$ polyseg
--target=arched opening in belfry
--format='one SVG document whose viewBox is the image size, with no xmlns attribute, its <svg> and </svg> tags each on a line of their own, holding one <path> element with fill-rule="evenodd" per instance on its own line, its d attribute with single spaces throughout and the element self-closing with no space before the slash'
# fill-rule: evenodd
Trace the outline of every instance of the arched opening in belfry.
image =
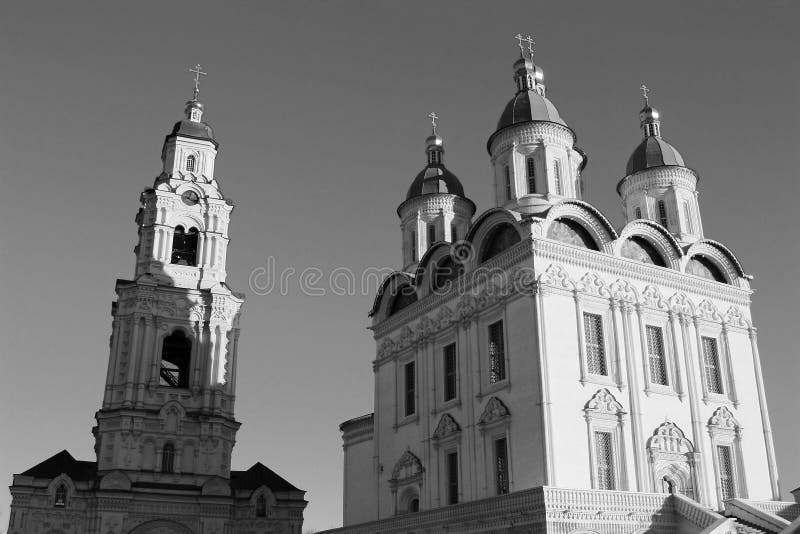
<svg viewBox="0 0 800 534">
<path fill-rule="evenodd" d="M 173 334 L 167 337 L 163 340 L 160 374 L 160 384 L 164 386 L 182 388 L 187 388 L 189 385 L 189 371 L 191 351 L 191 342 L 182 330 L 176 330 Z"/>
<path fill-rule="evenodd" d="M 173 239 L 171 258 L 171 263 L 181 265 L 196 266 L 196 262 L 198 238 L 198 230 L 193 227 L 186 231 L 183 226 L 179 225 L 175 228 Z"/>
</svg>

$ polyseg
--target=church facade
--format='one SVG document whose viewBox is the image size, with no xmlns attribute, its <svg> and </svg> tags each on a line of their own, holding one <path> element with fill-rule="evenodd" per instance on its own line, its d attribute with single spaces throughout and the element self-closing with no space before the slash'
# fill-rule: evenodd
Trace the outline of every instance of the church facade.
<svg viewBox="0 0 800 534">
<path fill-rule="evenodd" d="M 14 477 L 8 534 L 86 533 L 119 534 L 168 534 L 301 533 L 305 493 L 260 463 L 245 471 L 231 470 L 231 458 L 239 423 L 234 417 L 240 317 L 244 296 L 231 290 L 226 283 L 228 232 L 233 203 L 223 195 L 214 173 L 218 144 L 209 125 L 204 120 L 196 84 L 194 98 L 186 104 L 185 116 L 166 137 L 162 151 L 163 171 L 140 196 L 134 278 L 116 281 L 117 300 L 113 303 L 109 362 L 103 399 L 94 429 L 96 461 L 78 461 L 65 450 Z"/>
<path fill-rule="evenodd" d="M 751 302 L 751 278 L 728 247 L 704 235 L 697 174 L 662 136 L 659 112 L 646 102 L 640 114 L 643 139 L 633 152 L 617 186 L 625 217 L 624 227 L 616 228 L 583 197 L 586 156 L 576 144 L 576 136 L 546 95 L 543 73 L 529 51 L 513 64 L 516 91 L 487 142 L 495 206 L 478 215 L 456 176 L 444 166 L 444 140 L 434 131 L 426 141 L 427 162 L 398 208 L 402 234 L 402 269 L 388 277 L 378 292 L 370 314 L 376 343 L 374 412 L 341 424 L 344 444 L 344 528 L 332 532 L 584 532 L 625 534 L 647 532 L 781 532 L 800 514 L 798 504 L 779 501 L 778 477 Z"/>
</svg>

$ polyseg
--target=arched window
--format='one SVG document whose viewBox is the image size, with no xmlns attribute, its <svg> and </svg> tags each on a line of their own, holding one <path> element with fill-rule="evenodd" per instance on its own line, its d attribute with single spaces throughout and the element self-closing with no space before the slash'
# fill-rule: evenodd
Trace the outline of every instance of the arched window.
<svg viewBox="0 0 800 534">
<path fill-rule="evenodd" d="M 163 446 L 162 457 L 161 472 L 169 474 L 174 472 L 175 448 L 171 443 L 168 443 Z"/>
<path fill-rule="evenodd" d="M 510 170 L 508 166 L 504 166 L 505 189 L 506 199 L 509 200 L 512 198 L 512 188 L 511 183 Z"/>
<path fill-rule="evenodd" d="M 198 238 L 198 230 L 192 226 L 187 233 L 182 225 L 178 225 L 175 229 L 173 238 L 173 242 L 171 258 L 171 263 L 181 265 L 196 266 L 196 258 Z"/>
<path fill-rule="evenodd" d="M 256 513 L 256 517 L 267 517 L 267 500 L 265 494 L 259 494 L 256 500 L 256 507 L 255 511 Z"/>
<path fill-rule="evenodd" d="M 558 195 L 563 195 L 562 170 L 560 161 L 556 160 L 553 166 L 554 175 L 555 193 Z"/>
<path fill-rule="evenodd" d="M 637 219 L 641 219 L 642 217 L 642 211 L 640 207 L 636 207 L 635 210 L 635 218 Z"/>
<path fill-rule="evenodd" d="M 528 194 L 534 194 L 536 189 L 535 184 L 535 162 L 533 157 L 529 156 L 526 160 L 527 175 L 528 185 Z"/>
<path fill-rule="evenodd" d="M 189 155 L 186 159 L 186 171 L 189 172 L 194 172 L 195 170 L 196 163 L 196 159 L 194 155 Z"/>
<path fill-rule="evenodd" d="M 623 243 L 621 250 L 621 256 L 627 258 L 642 262 L 665 267 L 666 264 L 660 253 L 656 250 L 654 246 L 645 239 L 638 236 L 632 236 Z"/>
<path fill-rule="evenodd" d="M 485 242 L 481 256 L 481 262 L 485 262 L 510 247 L 517 243 L 521 240 L 519 234 L 511 224 L 507 223 L 503 223 L 496 226 L 491 232 Z"/>
<path fill-rule="evenodd" d="M 55 492 L 54 505 L 56 507 L 66 507 L 67 489 L 64 484 L 60 484 L 57 488 Z"/>
<path fill-rule="evenodd" d="M 410 284 L 404 284 L 398 288 L 394 294 L 389 311 L 389 315 L 393 315 L 401 310 L 417 301 L 417 295 L 415 290 Z"/>
<path fill-rule="evenodd" d="M 692 256 L 687 264 L 686 272 L 697 276 L 716 281 L 726 283 L 728 282 L 721 270 L 710 260 L 705 256 L 701 254 L 697 254 Z"/>
<path fill-rule="evenodd" d="M 668 224 L 667 212 L 664 200 L 659 200 L 657 204 L 660 224 L 666 228 Z"/>
<path fill-rule="evenodd" d="M 591 235 L 581 224 L 574 220 L 567 218 L 561 218 L 555 220 L 551 223 L 547 233 L 548 238 L 563 242 L 572 245 L 599 251 L 599 247 Z"/>
<path fill-rule="evenodd" d="M 456 262 L 450 255 L 443 258 L 433 266 L 434 276 L 432 289 L 435 291 L 443 288 L 448 289 L 454 286 L 454 282 L 463 272 L 463 264 Z"/>
<path fill-rule="evenodd" d="M 191 342 L 181 330 L 176 330 L 173 334 L 165 338 L 163 342 L 162 349 L 160 376 L 160 385 L 164 386 L 180 388 L 187 388 L 189 385 L 189 379 L 191 352 Z"/>
</svg>

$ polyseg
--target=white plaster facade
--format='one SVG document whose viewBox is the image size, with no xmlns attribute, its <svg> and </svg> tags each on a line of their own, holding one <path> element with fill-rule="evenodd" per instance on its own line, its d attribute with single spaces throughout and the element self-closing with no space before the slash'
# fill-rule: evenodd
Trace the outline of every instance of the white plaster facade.
<svg viewBox="0 0 800 534">
<path fill-rule="evenodd" d="M 617 231 L 598 210 L 582 200 L 581 171 L 586 160 L 574 143 L 575 137 L 544 95 L 541 72 L 531 61 L 516 63 L 518 90 L 488 144 L 497 205 L 474 220 L 462 244 L 436 244 L 421 257 L 415 271 L 394 273 L 381 286 L 371 313 L 376 344 L 374 413 L 341 424 L 344 442 L 344 527 L 336 532 L 498 532 L 733 532 L 745 500 L 761 512 L 746 523 L 771 522 L 780 508 L 790 520 L 799 510 L 790 503 L 779 503 L 778 478 L 751 304 L 750 278 L 728 248 L 703 236 L 697 192 L 697 176 L 650 124 L 659 114 L 647 106 L 642 115 L 646 140 L 673 151 L 657 161 L 634 157 L 618 188 L 626 216 L 626 225 Z M 440 272 L 454 260 L 461 266 L 455 277 Z M 658 210 L 660 199 L 669 211 L 665 226 Z M 525 73 L 538 73 L 535 91 Z M 519 100 L 532 107 L 521 114 Z"/>
</svg>

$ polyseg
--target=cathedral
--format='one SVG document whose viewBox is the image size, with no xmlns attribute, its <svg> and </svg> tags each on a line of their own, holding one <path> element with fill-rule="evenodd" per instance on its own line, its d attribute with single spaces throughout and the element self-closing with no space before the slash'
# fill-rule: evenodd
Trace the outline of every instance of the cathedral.
<svg viewBox="0 0 800 534">
<path fill-rule="evenodd" d="M 116 281 L 117 300 L 111 306 L 112 324 L 109 361 L 102 403 L 94 429 L 96 461 L 78 461 L 66 449 L 14 477 L 8 534 L 301 534 L 306 493 L 258 462 L 245 471 L 231 470 L 231 458 L 239 423 L 234 417 L 240 312 L 245 296 L 230 289 L 226 282 L 226 256 L 233 203 L 224 196 L 215 177 L 215 159 L 219 146 L 210 127 L 203 119 L 204 105 L 198 100 L 198 79 L 203 73 L 197 65 L 193 99 L 186 103 L 185 118 L 176 123 L 164 141 L 161 155 L 163 169 L 152 186 L 141 192 L 133 279 Z"/>
<path fill-rule="evenodd" d="M 576 135 L 547 96 L 542 68 L 533 61 L 532 41 L 519 35 L 521 57 L 513 64 L 515 91 L 487 142 L 495 206 L 479 214 L 456 175 L 444 165 L 445 148 L 432 113 L 433 133 L 425 140 L 426 165 L 413 181 L 399 208 L 402 268 L 387 278 L 378 291 L 370 314 L 376 347 L 374 362 L 374 412 L 341 423 L 344 451 L 343 528 L 327 532 L 347 534 L 426 532 L 604 534 L 677 533 L 778 533 L 800 528 L 800 504 L 780 501 L 774 449 L 751 303 L 751 279 L 729 247 L 704 235 L 698 175 L 664 137 L 659 111 L 650 106 L 646 86 L 639 118 L 643 137 L 630 156 L 616 187 L 626 220 L 620 229 L 583 198 L 586 155 L 576 144 Z"/>
</svg>

